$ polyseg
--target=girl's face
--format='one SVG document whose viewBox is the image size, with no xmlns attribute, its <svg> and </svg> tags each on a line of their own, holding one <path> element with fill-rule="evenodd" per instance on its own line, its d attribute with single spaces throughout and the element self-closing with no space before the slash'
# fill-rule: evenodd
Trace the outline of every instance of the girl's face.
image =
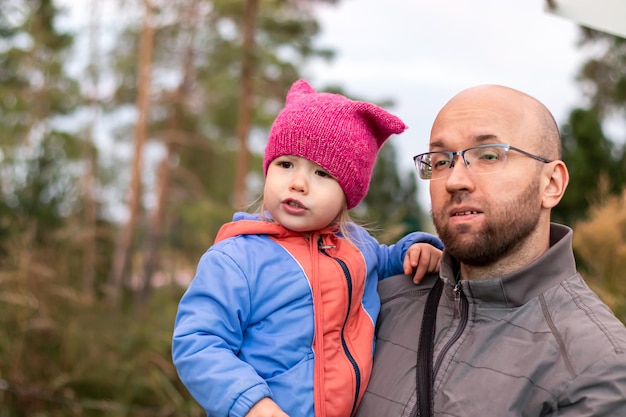
<svg viewBox="0 0 626 417">
<path fill-rule="evenodd" d="M 320 166 L 304 158 L 288 155 L 278 157 L 272 161 L 268 167 L 264 189 L 264 205 L 274 219 L 288 229 L 299 232 L 305 232 L 323 229 L 335 221 L 340 212 L 346 207 L 346 199 L 343 191 L 336 179 Z"/>
</svg>

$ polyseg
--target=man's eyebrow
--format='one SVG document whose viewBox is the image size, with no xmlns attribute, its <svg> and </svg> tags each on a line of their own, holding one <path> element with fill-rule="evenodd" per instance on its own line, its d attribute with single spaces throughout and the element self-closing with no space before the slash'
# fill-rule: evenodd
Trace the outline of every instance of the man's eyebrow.
<svg viewBox="0 0 626 417">
<path fill-rule="evenodd" d="M 498 139 L 498 136 L 493 134 L 480 134 L 482 135 L 477 135 L 474 139 L 475 141 L 480 143 L 484 142 L 491 141 Z"/>
<path fill-rule="evenodd" d="M 435 149 L 440 149 L 445 147 L 443 141 L 439 140 L 438 140 L 430 143 L 429 146 L 430 149 L 437 148 Z"/>
</svg>

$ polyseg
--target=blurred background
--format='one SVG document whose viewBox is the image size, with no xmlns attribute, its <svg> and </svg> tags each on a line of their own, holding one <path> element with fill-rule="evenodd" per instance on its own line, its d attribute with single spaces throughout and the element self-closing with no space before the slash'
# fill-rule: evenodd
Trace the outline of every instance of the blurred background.
<svg viewBox="0 0 626 417">
<path fill-rule="evenodd" d="M 440 107 L 457 91 L 476 84 L 497 83 L 520 89 L 542 100 L 553 112 L 562 130 L 565 161 L 570 169 L 571 183 L 553 218 L 575 228 L 575 252 L 583 275 L 622 320 L 626 320 L 626 291 L 621 283 L 626 269 L 626 39 L 547 12 L 553 0 L 440 0 L 217 0 L 0 0 L 0 416 L 204 416 L 178 380 L 170 355 L 172 327 L 178 300 L 192 276 L 198 259 L 211 244 L 219 227 L 257 199 L 263 183 L 261 160 L 269 125 L 282 107 L 289 85 L 299 78 L 307 78 L 315 88 L 378 103 L 403 118 L 410 130 L 386 142 L 376 167 L 369 195 L 354 211 L 356 217 L 373 225 L 380 242 L 391 243 L 409 230 L 431 230 L 427 182 L 417 182 L 410 157 L 427 149 L 430 125 Z"/>
</svg>

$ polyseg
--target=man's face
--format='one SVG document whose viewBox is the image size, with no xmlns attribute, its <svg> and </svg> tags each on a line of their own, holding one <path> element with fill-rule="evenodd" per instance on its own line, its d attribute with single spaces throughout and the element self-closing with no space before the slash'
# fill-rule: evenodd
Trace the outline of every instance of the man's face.
<svg viewBox="0 0 626 417">
<path fill-rule="evenodd" d="M 540 184 L 540 172 L 543 164 L 517 152 L 509 151 L 505 168 L 501 172 L 476 174 L 470 171 L 458 155 L 455 159 L 455 164 L 446 177 L 430 181 L 433 221 L 439 235 L 446 247 L 447 252 L 464 264 L 475 266 L 487 266 L 524 248 L 537 227 L 542 210 Z M 522 108 L 496 100 L 475 98 L 471 100 L 459 100 L 452 102 L 439 114 L 432 128 L 430 144 L 430 151 L 457 151 L 484 144 L 505 143 L 537 154 L 537 150 L 529 129 L 524 129 L 530 122 Z"/>
</svg>

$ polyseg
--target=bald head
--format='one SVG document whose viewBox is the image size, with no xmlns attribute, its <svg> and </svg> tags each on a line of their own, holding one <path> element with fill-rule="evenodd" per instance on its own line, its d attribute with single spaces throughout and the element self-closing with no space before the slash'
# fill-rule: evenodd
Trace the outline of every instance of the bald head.
<svg viewBox="0 0 626 417">
<path fill-rule="evenodd" d="M 561 159 L 561 142 L 557 123 L 548 109 L 539 101 L 526 93 L 507 87 L 499 85 L 481 85 L 463 90 L 451 99 L 440 111 L 433 126 L 434 131 L 438 123 L 445 123 L 450 115 L 470 115 L 474 113 L 481 112 L 493 119 L 507 119 L 513 130 L 510 134 L 515 134 L 536 152 L 547 159 Z M 503 138 L 507 143 L 514 138 Z"/>
</svg>

